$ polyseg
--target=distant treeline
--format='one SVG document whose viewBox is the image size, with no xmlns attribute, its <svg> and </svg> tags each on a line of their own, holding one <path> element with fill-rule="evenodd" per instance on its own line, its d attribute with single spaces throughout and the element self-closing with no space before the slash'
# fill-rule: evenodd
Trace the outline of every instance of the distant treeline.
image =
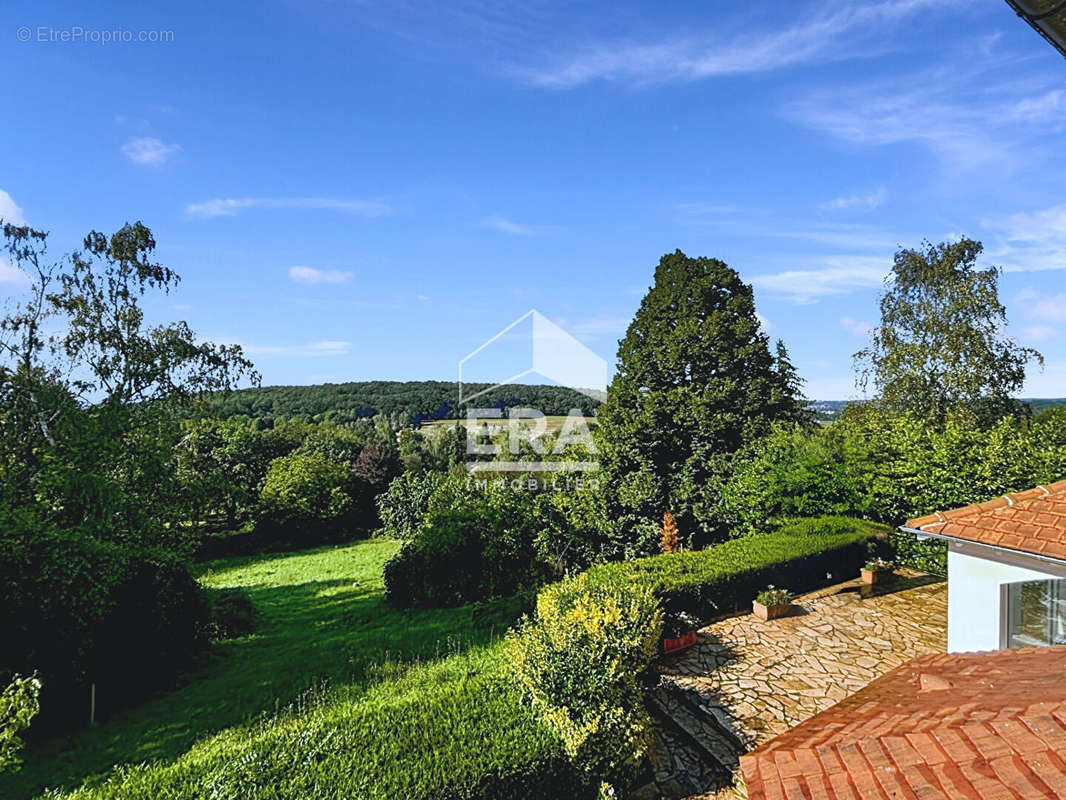
<svg viewBox="0 0 1066 800">
<path fill-rule="evenodd" d="M 837 419 L 848 404 L 855 401 L 832 400 L 830 401 L 812 401 L 809 406 L 816 418 L 822 421 L 829 421 Z M 1023 398 L 1019 401 L 1029 406 L 1033 415 L 1039 414 L 1041 411 L 1066 405 L 1066 398 Z"/>
<path fill-rule="evenodd" d="M 436 419 L 454 419 L 465 414 L 465 409 L 458 409 L 459 390 L 457 382 L 439 381 L 365 381 L 304 386 L 273 386 L 238 390 L 216 398 L 213 402 L 214 412 L 222 417 L 245 416 L 266 420 L 278 418 L 306 418 L 310 421 L 344 422 L 381 415 L 413 424 Z M 510 384 L 493 390 L 474 399 L 471 405 L 478 408 L 497 407 L 503 408 L 526 407 L 538 409 L 548 415 L 564 415 L 574 408 L 580 408 L 585 415 L 593 415 L 601 402 L 565 386 Z M 463 383 L 464 399 L 489 388 L 492 384 Z"/>
</svg>

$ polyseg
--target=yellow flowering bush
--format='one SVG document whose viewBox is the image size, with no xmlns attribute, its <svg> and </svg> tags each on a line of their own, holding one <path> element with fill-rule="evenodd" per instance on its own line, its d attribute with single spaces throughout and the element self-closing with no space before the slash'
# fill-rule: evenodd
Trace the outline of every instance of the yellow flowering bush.
<svg viewBox="0 0 1066 800">
<path fill-rule="evenodd" d="M 624 585 L 593 585 L 582 576 L 549 586 L 539 594 L 533 618 L 526 617 L 507 643 L 516 678 L 539 717 L 556 732 L 574 763 L 592 778 L 625 784 L 631 779 L 647 751 L 650 725 L 643 703 L 643 682 L 647 668 L 657 652 L 662 632 L 662 614 L 652 593 L 647 588 Z"/>
</svg>

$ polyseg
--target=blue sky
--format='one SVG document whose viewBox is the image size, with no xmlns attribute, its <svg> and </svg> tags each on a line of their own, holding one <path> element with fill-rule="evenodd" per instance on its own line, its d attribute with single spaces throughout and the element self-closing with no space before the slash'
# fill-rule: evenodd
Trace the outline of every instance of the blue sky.
<svg viewBox="0 0 1066 800">
<path fill-rule="evenodd" d="M 151 227 L 159 243 L 157 256 L 185 278 L 175 294 L 149 304 L 154 319 L 185 318 L 204 337 L 243 344 L 269 383 L 454 377 L 458 360 L 528 309 L 536 308 L 613 363 L 616 346 L 662 254 L 675 249 L 724 259 L 756 287 L 757 306 L 771 335 L 785 339 L 814 399 L 853 396 L 851 357 L 877 315 L 877 296 L 895 248 L 965 234 L 985 242 L 987 262 L 1005 267 L 1001 288 L 1015 338 L 1044 352 L 1048 367 L 1025 387 L 1028 396 L 1066 396 L 1066 63 L 1000 0 L 779 3 L 345 2 L 189 3 L 178 4 L 8 3 L 0 39 L 7 116 L 0 130 L 0 215 L 51 230 L 56 251 L 71 250 L 89 229 L 108 231 L 138 218 Z M 0 292 L 18 294 L 18 277 L 0 264 Z"/>
</svg>

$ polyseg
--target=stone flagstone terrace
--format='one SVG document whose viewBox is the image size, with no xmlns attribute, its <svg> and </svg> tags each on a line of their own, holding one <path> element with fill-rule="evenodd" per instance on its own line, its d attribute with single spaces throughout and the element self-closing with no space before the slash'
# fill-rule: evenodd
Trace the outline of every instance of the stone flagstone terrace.
<svg viewBox="0 0 1066 800">
<path fill-rule="evenodd" d="M 650 695 L 656 723 L 654 754 L 657 792 L 664 798 L 735 798 L 732 787 L 738 756 L 837 703 L 875 679 L 919 655 L 946 650 L 947 585 L 944 580 L 912 570 L 901 570 L 895 582 L 886 586 L 862 586 L 858 579 L 800 597 L 790 616 L 765 623 L 749 613 L 718 620 L 699 630 L 699 643 L 680 655 L 662 658 L 658 666 L 662 681 Z"/>
</svg>

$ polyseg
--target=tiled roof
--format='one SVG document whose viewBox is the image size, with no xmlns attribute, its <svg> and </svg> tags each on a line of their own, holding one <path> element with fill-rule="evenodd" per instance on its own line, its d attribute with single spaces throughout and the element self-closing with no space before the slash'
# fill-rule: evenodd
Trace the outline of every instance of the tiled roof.
<svg viewBox="0 0 1066 800">
<path fill-rule="evenodd" d="M 920 657 L 877 680 L 845 700 L 739 759 L 750 800 L 887 800 L 891 798 L 1019 800 L 1066 798 L 1066 646 L 965 654 L 939 654 Z"/>
<path fill-rule="evenodd" d="M 1055 483 L 1004 496 L 990 501 L 944 512 L 939 512 L 906 522 L 906 528 L 1058 559 L 1066 561 L 1066 479 Z"/>
</svg>

